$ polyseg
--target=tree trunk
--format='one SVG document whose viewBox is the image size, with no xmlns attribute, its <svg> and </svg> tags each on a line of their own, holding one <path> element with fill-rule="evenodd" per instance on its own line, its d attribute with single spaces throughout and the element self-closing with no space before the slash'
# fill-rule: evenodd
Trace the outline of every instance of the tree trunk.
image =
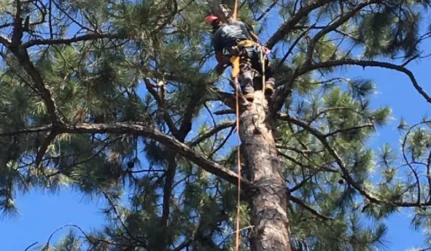
<svg viewBox="0 0 431 251">
<path fill-rule="evenodd" d="M 246 170 L 250 181 L 254 184 L 257 191 L 250 199 L 252 214 L 251 221 L 254 226 L 251 238 L 251 251 L 291 251 L 289 219 L 287 215 L 288 197 L 289 196 L 276 148 L 275 142 L 270 121 L 264 121 L 267 114 L 267 103 L 262 92 L 258 90 L 255 94 L 254 102 L 240 115 L 240 136 L 243 146 L 243 151 L 245 155 L 246 165 Z"/>
</svg>

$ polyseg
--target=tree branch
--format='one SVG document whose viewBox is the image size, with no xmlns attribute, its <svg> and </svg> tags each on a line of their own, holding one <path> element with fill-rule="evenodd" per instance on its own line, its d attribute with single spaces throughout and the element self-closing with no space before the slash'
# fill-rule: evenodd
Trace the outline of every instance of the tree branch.
<svg viewBox="0 0 431 251">
<path fill-rule="evenodd" d="M 288 115 L 282 115 L 278 118 L 299 126 L 305 129 L 320 141 L 334 159 L 341 171 L 344 179 L 364 197 L 370 201 L 370 203 L 383 204 L 391 205 L 399 207 L 416 207 L 427 206 L 431 205 L 431 201 L 425 203 L 415 202 L 409 202 L 397 201 L 399 202 L 391 201 L 386 201 L 375 197 L 368 192 L 364 190 L 361 186 L 356 183 L 350 174 L 343 160 L 336 151 L 330 144 L 323 133 L 307 124 L 306 122 L 295 118 L 293 118 Z"/>
<path fill-rule="evenodd" d="M 212 136 L 217 133 L 225 129 L 235 126 L 235 122 L 234 122 L 230 121 L 232 122 L 227 122 L 219 124 L 216 126 L 215 126 L 210 130 L 198 136 L 190 142 L 187 144 L 191 147 L 193 147 L 199 144 Z"/>
<path fill-rule="evenodd" d="M 15 136 L 23 134 L 29 134 L 34 133 L 47 132 L 51 130 L 53 126 L 49 125 L 45 125 L 45 126 L 36 127 L 32 128 L 27 128 L 21 129 L 14 131 L 6 132 L 2 132 L 0 133 L 0 137 Z"/>
<path fill-rule="evenodd" d="M 291 195 L 290 196 L 290 200 L 295 203 L 304 208 L 304 209 L 308 211 L 319 218 L 320 218 L 324 220 L 333 220 L 335 219 L 321 214 L 314 209 L 298 198 Z"/>
<path fill-rule="evenodd" d="M 64 123 L 61 118 L 58 108 L 48 86 L 45 84 L 43 79 L 38 70 L 31 61 L 27 51 L 20 45 L 10 45 L 9 48 L 16 57 L 21 65 L 34 82 L 34 85 L 45 104 L 48 112 L 50 116 L 52 123 L 57 124 Z"/>
<path fill-rule="evenodd" d="M 93 134 L 97 133 L 101 134 L 105 133 L 114 134 L 123 134 L 136 135 L 152 139 L 164 145 L 171 150 L 179 154 L 183 157 L 205 170 L 219 177 L 232 184 L 236 185 L 237 183 L 238 177 L 236 173 L 228 169 L 198 153 L 185 144 L 151 126 L 145 125 L 142 123 L 130 123 L 112 122 L 114 123 L 96 124 L 91 124 L 85 123 L 73 125 L 64 124 L 53 126 L 49 125 L 32 128 L 28 128 L 11 132 L 0 133 L 0 137 L 34 133 L 50 131 L 54 129 L 58 132 L 58 135 L 65 133 L 76 134 Z M 248 181 L 241 178 L 241 185 L 245 188 L 252 188 L 252 184 Z"/>
<path fill-rule="evenodd" d="M 21 43 L 22 35 L 23 37 L 22 21 L 23 20 L 21 15 L 22 11 L 21 2 L 22 1 L 18 0 L 16 2 L 16 13 L 14 19 L 14 28 L 13 28 L 11 41 L 12 45 L 18 45 Z"/>
<path fill-rule="evenodd" d="M 129 236 L 129 237 L 135 241 L 136 241 L 135 245 L 137 244 L 145 248 L 148 248 L 143 241 L 134 235 L 125 222 L 122 218 L 120 213 L 121 211 L 117 209 L 117 207 L 114 202 L 109 195 L 105 192 L 103 188 L 96 183 L 95 184 L 103 195 L 112 209 L 114 213 L 116 218 L 120 223 L 121 226 L 126 232 Z M 87 239 L 89 238 L 85 235 Z"/>
<path fill-rule="evenodd" d="M 26 251 L 30 250 L 30 248 L 38 244 L 38 242 L 35 242 L 33 243 L 28 246 L 27 247 L 24 251 Z"/>
<path fill-rule="evenodd" d="M 225 110 L 215 111 L 214 114 L 217 115 L 222 115 L 235 114 L 235 111 L 231 109 L 227 109 Z"/>
<path fill-rule="evenodd" d="M 92 34 L 89 34 L 62 39 L 36 39 L 30 40 L 22 45 L 26 49 L 33 46 L 38 45 L 57 45 L 62 44 L 69 45 L 73 43 L 84 41 L 87 41 L 103 39 L 128 39 L 132 37 L 130 37 L 125 35 L 111 34 L 100 34 L 96 33 Z"/>
<path fill-rule="evenodd" d="M 45 104 L 47 108 L 49 114 L 51 118 L 52 123 L 62 123 L 61 118 L 54 100 L 48 88 L 45 84 L 42 77 L 39 72 L 30 60 L 30 56 L 26 50 L 22 45 L 23 30 L 22 23 L 22 18 L 21 14 L 22 10 L 21 5 L 21 1 L 17 0 L 16 3 L 16 12 L 14 20 L 14 28 L 13 28 L 11 41 L 3 37 L 0 37 L 0 42 L 9 49 L 15 56 L 18 60 L 20 64 L 29 75 L 31 77 L 38 92 Z"/>
<path fill-rule="evenodd" d="M 318 0 L 313 3 L 298 10 L 299 11 L 295 14 L 274 33 L 271 38 L 267 41 L 266 45 L 270 50 L 277 43 L 285 37 L 291 31 L 293 27 L 301 21 L 301 19 L 305 17 L 311 13 L 312 11 L 317 9 L 332 1 L 333 0 Z"/>
<path fill-rule="evenodd" d="M 270 111 L 271 116 L 275 114 L 280 110 L 283 105 L 285 100 L 292 92 L 293 85 L 296 78 L 311 71 L 319 69 L 326 68 L 341 66 L 351 65 L 362 66 L 363 68 L 368 67 L 376 67 L 399 71 L 400 72 L 405 74 L 410 80 L 413 86 L 426 101 L 426 102 L 431 103 L 431 98 L 419 84 L 416 79 L 413 73 L 402 65 L 397 65 L 386 62 L 367 60 L 359 60 L 346 58 L 344 59 L 332 60 L 324 62 L 316 63 L 309 65 L 303 65 L 302 67 L 295 69 L 293 73 L 289 77 L 289 81 L 285 84 L 283 88 L 278 90 L 275 95 L 273 104 Z"/>
<path fill-rule="evenodd" d="M 431 98 L 423 89 L 418 83 L 413 73 L 409 70 L 403 66 L 379 61 L 358 60 L 352 59 L 348 59 L 344 59 L 334 60 L 318 63 L 308 66 L 306 66 L 298 70 L 296 77 L 309 72 L 313 70 L 332 67 L 348 65 L 355 65 L 365 67 L 369 66 L 370 67 L 377 67 L 389 69 L 398 71 L 403 73 L 408 76 L 414 87 L 424 98 L 428 103 L 431 103 Z"/>
<path fill-rule="evenodd" d="M 166 173 L 164 188 L 163 199 L 163 205 L 161 221 L 162 226 L 167 228 L 168 226 L 168 222 L 170 210 L 170 201 L 172 192 L 173 184 L 176 172 L 177 162 L 176 164 L 175 156 L 170 156 L 168 160 L 168 165 Z"/>
<path fill-rule="evenodd" d="M 178 138 L 179 133 L 177 128 L 176 128 L 175 124 L 172 119 L 172 118 L 166 110 L 165 101 L 153 88 L 149 81 L 150 80 L 144 79 L 144 82 L 148 91 L 153 97 L 157 103 L 159 107 L 159 108 L 163 114 L 163 118 L 172 134 L 177 138 Z"/>
<path fill-rule="evenodd" d="M 275 6 L 279 1 L 280 0 L 273 0 L 273 3 L 269 6 L 268 7 L 265 11 L 261 13 L 261 14 L 255 21 L 259 22 L 259 21 L 267 15 Z"/>
<path fill-rule="evenodd" d="M 295 118 L 293 118 L 288 115 L 282 115 L 278 118 L 299 126 L 306 130 L 318 139 L 333 157 L 340 168 L 344 179 L 366 198 L 372 202 L 379 202 L 379 200 L 366 192 L 356 183 L 350 175 L 344 162 L 333 147 L 329 143 L 326 138 L 325 135 L 318 130 L 312 127 L 305 122 Z"/>
<path fill-rule="evenodd" d="M 368 124 L 364 124 L 348 128 L 339 129 L 328 133 L 324 135 L 324 137 L 328 137 L 333 136 L 336 134 L 350 131 L 355 130 L 366 128 L 373 128 L 374 126 L 374 125 L 370 123 Z"/>
<path fill-rule="evenodd" d="M 185 144 L 172 137 L 161 132 L 157 128 L 150 127 L 135 123 L 117 123 L 95 124 L 90 124 L 84 123 L 82 124 L 61 126 L 58 130 L 62 133 L 99 133 L 122 134 L 133 134 L 152 139 L 164 145 L 171 150 L 181 155 L 181 156 L 197 165 L 203 169 L 219 177 L 232 184 L 237 185 L 238 177 L 236 173 L 226 168 L 194 151 Z M 241 186 L 247 189 L 252 187 L 250 182 L 241 178 Z"/>
<path fill-rule="evenodd" d="M 277 68 L 275 69 L 279 69 L 281 67 L 288 57 L 292 52 L 295 47 L 299 42 L 311 29 L 315 25 L 311 26 L 300 34 L 293 42 L 286 53 L 283 57 L 278 64 Z"/>
<path fill-rule="evenodd" d="M 197 97 L 193 97 L 189 102 L 186 107 L 185 112 L 183 116 L 182 122 L 178 131 L 178 138 L 176 138 L 182 142 L 184 142 L 185 138 L 190 131 L 192 127 L 192 123 L 193 115 L 195 112 L 199 102 L 201 98 Z"/>
<path fill-rule="evenodd" d="M 330 32 L 334 30 L 344 23 L 349 20 L 357 13 L 364 8 L 379 1 L 380 0 L 368 0 L 370 1 L 365 1 L 359 4 L 353 9 L 349 12 L 343 15 L 337 20 L 331 24 L 327 26 L 316 34 L 308 45 L 306 58 L 305 65 L 311 64 L 313 54 L 316 43 L 325 35 Z"/>
<path fill-rule="evenodd" d="M 37 153 L 35 161 L 35 167 L 38 168 L 47 150 L 47 149 L 51 143 L 56 137 L 58 134 L 58 133 L 55 129 L 51 131 L 45 139 L 43 143 L 40 147 Z"/>
<path fill-rule="evenodd" d="M 11 42 L 9 39 L 3 36 L 0 36 L 0 43 L 7 47 L 10 46 Z"/>
</svg>

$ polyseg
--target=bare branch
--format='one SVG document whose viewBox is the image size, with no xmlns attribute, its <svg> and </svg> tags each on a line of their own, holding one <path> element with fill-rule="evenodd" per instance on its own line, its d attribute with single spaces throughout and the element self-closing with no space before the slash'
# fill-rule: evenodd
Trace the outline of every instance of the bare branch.
<svg viewBox="0 0 431 251">
<path fill-rule="evenodd" d="M 24 251 L 26 251 L 31 250 L 29 249 L 37 244 L 39 243 L 37 242 L 35 242 L 33 243 L 27 247 Z"/>
<path fill-rule="evenodd" d="M 285 55 L 283 57 L 278 64 L 277 69 L 279 69 L 286 60 L 288 57 L 292 52 L 295 47 L 299 42 L 314 26 L 310 26 L 310 27 L 301 33 L 295 40 L 289 48 Z"/>
<path fill-rule="evenodd" d="M 303 67 L 304 68 L 299 69 L 296 75 L 298 76 L 309 72 L 313 70 L 325 68 L 341 66 L 348 65 L 355 65 L 364 67 L 377 67 L 389 69 L 398 71 L 403 73 L 408 76 L 414 87 L 425 99 L 429 103 L 431 103 L 431 98 L 423 89 L 418 83 L 413 73 L 409 70 L 401 65 L 397 65 L 386 62 L 376 61 L 360 60 L 350 59 L 346 58 L 346 59 L 333 60 L 319 63 L 316 63 L 312 65 Z"/>
<path fill-rule="evenodd" d="M 183 248 L 186 248 L 191 245 L 193 241 L 190 239 L 188 240 L 187 240 L 182 243 L 173 250 L 174 251 L 180 251 L 185 249 Z"/>
<path fill-rule="evenodd" d="M 12 45 L 16 46 L 20 44 L 23 34 L 22 23 L 23 19 L 22 21 L 21 11 L 22 12 L 21 2 L 22 1 L 18 0 L 16 2 L 16 12 L 14 20 L 14 27 L 12 33 L 12 37 L 11 41 Z"/>
<path fill-rule="evenodd" d="M 235 111 L 230 109 L 226 109 L 226 110 L 215 111 L 214 114 L 217 115 L 224 115 L 231 114 L 235 114 Z"/>
<path fill-rule="evenodd" d="M 355 130 L 366 128 L 373 128 L 374 126 L 374 125 L 370 123 L 371 124 L 365 124 L 352 127 L 348 128 L 339 129 L 328 133 L 323 136 L 327 137 L 334 136 L 336 134 L 350 131 Z"/>
<path fill-rule="evenodd" d="M 431 103 L 431 98 L 419 84 L 416 79 L 413 73 L 402 65 L 397 65 L 386 62 L 377 61 L 369 60 L 359 60 L 353 59 L 346 58 L 342 59 L 334 60 L 324 62 L 316 63 L 309 65 L 303 65 L 302 67 L 295 69 L 293 73 L 289 77 L 289 81 L 285 84 L 283 88 L 278 90 L 275 95 L 273 104 L 271 108 L 271 117 L 280 110 L 283 105 L 285 100 L 291 95 L 293 86 L 296 78 L 302 75 L 314 70 L 334 67 L 351 65 L 362 66 L 363 68 L 368 67 L 376 67 L 394 70 L 401 72 L 408 76 L 413 86 L 425 100 L 429 103 Z"/>
<path fill-rule="evenodd" d="M 185 113 L 182 117 L 182 122 L 178 131 L 178 138 L 176 138 L 182 142 L 183 143 L 185 138 L 192 128 L 192 122 L 193 116 L 201 99 L 202 98 L 196 97 L 195 97 L 190 100 L 185 109 Z"/>
<path fill-rule="evenodd" d="M 80 36 L 76 36 L 71 38 L 59 39 L 34 39 L 27 42 L 23 44 L 23 48 L 28 48 L 37 45 L 54 45 L 63 44 L 67 45 L 78 42 L 85 41 L 89 41 L 103 39 L 121 39 L 119 40 L 131 38 L 129 37 L 124 35 L 108 34 L 99 34 L 96 33 L 92 34 L 88 34 Z"/>
<path fill-rule="evenodd" d="M 191 147 L 195 146 L 199 144 L 212 136 L 217 133 L 225 129 L 235 126 L 235 122 L 226 122 L 224 123 L 218 124 L 218 125 L 214 127 L 210 130 L 200 135 L 199 135 L 189 143 L 187 144 Z"/>
<path fill-rule="evenodd" d="M 285 23 L 273 34 L 271 38 L 267 41 L 266 46 L 270 49 L 287 35 L 288 35 L 291 30 L 297 24 L 305 17 L 311 13 L 313 11 L 325 5 L 326 4 L 331 2 L 333 0 L 318 0 L 313 3 L 298 10 L 298 12 L 291 17 L 290 20 Z"/>
<path fill-rule="evenodd" d="M 267 15 L 275 6 L 279 1 L 280 0 L 273 0 L 273 3 L 269 6 L 268 7 L 265 11 L 261 13 L 261 15 L 255 20 L 258 21 L 259 21 Z"/>
<path fill-rule="evenodd" d="M 9 47 L 12 42 L 7 38 L 3 36 L 0 36 L 0 43 L 7 47 L 8 45 Z"/>
<path fill-rule="evenodd" d="M 53 126 L 49 125 L 45 125 L 45 126 L 36 127 L 32 128 L 27 128 L 21 129 L 14 131 L 6 132 L 2 132 L 0 133 L 0 137 L 15 136 L 23 134 L 29 134 L 34 133 L 47 132 L 51 130 Z"/>
<path fill-rule="evenodd" d="M 168 160 L 168 165 L 166 173 L 165 180 L 163 196 L 163 207 L 162 212 L 161 223 L 163 227 L 168 227 L 168 222 L 170 211 L 170 203 L 175 175 L 176 174 L 177 164 L 175 158 L 175 156 L 170 156 Z"/>
<path fill-rule="evenodd" d="M 43 143 L 40 147 L 36 156 L 35 165 L 36 168 L 38 168 L 47 150 L 47 149 L 51 143 L 56 137 L 58 134 L 59 133 L 55 130 L 52 130 L 49 134 L 45 139 Z"/>
<path fill-rule="evenodd" d="M 209 160 L 210 158 L 211 160 L 214 155 L 215 154 L 225 145 L 232 135 L 234 131 L 235 127 L 231 127 L 231 129 L 225 138 L 219 145 L 218 147 L 213 150 L 212 151 L 208 156 Z"/>
</svg>

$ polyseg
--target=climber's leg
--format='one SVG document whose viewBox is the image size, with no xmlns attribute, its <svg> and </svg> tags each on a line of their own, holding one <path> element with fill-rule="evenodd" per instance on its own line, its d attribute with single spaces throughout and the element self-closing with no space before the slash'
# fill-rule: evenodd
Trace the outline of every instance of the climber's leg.
<svg viewBox="0 0 431 251">
<path fill-rule="evenodd" d="M 253 82 L 254 76 L 254 72 L 252 68 L 251 69 L 251 65 L 249 62 L 248 63 L 246 58 L 242 58 L 241 61 L 242 61 L 240 67 L 240 74 L 239 79 L 241 87 L 241 90 L 243 94 L 248 101 L 252 101 L 254 97 L 254 92 L 255 90 Z"/>
<path fill-rule="evenodd" d="M 269 60 L 265 59 L 265 95 L 270 96 L 273 94 L 275 87 L 275 80 L 273 76 L 272 69 L 271 64 L 270 66 Z M 252 67 L 258 71 L 261 75 L 263 72 L 262 65 L 260 57 L 260 52 L 258 52 L 254 51 L 251 55 L 252 63 Z M 262 81 L 260 81 L 259 86 L 260 87 L 255 87 L 261 90 L 262 88 Z"/>
</svg>

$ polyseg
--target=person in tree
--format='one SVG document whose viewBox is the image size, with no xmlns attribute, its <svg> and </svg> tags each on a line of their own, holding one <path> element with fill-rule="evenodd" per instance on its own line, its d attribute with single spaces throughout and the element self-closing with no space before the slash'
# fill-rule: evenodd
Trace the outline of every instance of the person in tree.
<svg viewBox="0 0 431 251">
<path fill-rule="evenodd" d="M 235 55 L 240 57 L 240 79 L 239 79 L 242 91 L 246 99 L 250 101 L 253 100 L 255 89 L 261 89 L 262 81 L 253 81 L 256 70 L 261 76 L 263 73 L 261 58 L 259 50 L 267 50 L 258 43 L 258 37 L 251 26 L 241 21 L 229 21 L 228 23 L 224 23 L 216 16 L 210 15 L 205 18 L 205 22 L 211 25 L 213 29 L 213 34 L 212 43 L 215 50 L 216 56 L 218 63 L 216 70 L 220 75 L 230 63 L 231 57 Z M 275 80 L 273 76 L 271 67 L 266 57 L 264 58 L 265 67 L 265 96 L 271 96 L 274 91 L 275 85 Z"/>
</svg>

